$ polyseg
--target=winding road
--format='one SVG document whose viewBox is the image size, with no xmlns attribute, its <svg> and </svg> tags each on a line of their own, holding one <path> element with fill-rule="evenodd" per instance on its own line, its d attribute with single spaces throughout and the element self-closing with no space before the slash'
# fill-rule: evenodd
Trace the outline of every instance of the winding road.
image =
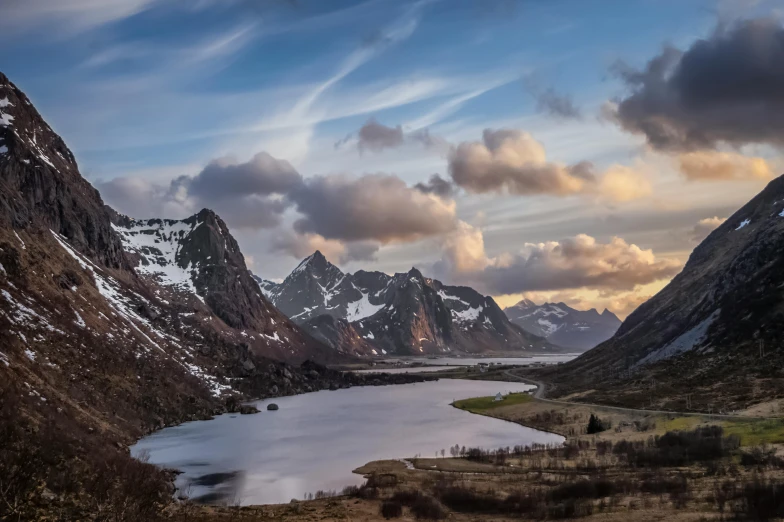
<svg viewBox="0 0 784 522">
<path fill-rule="evenodd" d="M 726 414 L 712 414 L 696 412 L 686 412 L 662 410 L 637 409 L 612 406 L 590 403 L 557 400 L 545 398 L 546 390 L 546 383 L 517 375 L 511 370 L 504 370 L 503 375 L 516 382 L 522 382 L 538 386 L 533 396 L 538 400 L 545 402 L 561 405 L 574 406 L 586 406 L 594 408 L 641 415 L 655 414 L 660 415 L 672 415 L 702 417 L 711 419 L 738 420 L 777 418 L 779 417 L 755 416 L 749 416 Z"/>
</svg>

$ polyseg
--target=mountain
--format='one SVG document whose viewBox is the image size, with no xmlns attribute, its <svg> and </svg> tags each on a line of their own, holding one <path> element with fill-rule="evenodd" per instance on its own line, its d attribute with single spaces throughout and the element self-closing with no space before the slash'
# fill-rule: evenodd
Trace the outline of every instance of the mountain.
<svg viewBox="0 0 784 522">
<path fill-rule="evenodd" d="M 483 296 L 471 288 L 447 286 L 436 280 L 424 277 L 416 268 L 391 276 L 381 272 L 358 271 L 353 274 L 344 273 L 317 251 L 300 263 L 282 283 L 276 283 L 256 278 L 263 293 L 283 312 L 313 335 L 342 352 L 364 355 L 373 354 L 426 355 L 452 353 L 479 353 L 558 349 L 539 337 L 528 333 L 510 322 L 492 298 Z"/>
<path fill-rule="evenodd" d="M 610 338 L 617 330 L 621 323 L 620 319 L 606 308 L 600 315 L 596 309 L 584 311 L 577 310 L 568 306 L 562 302 L 558 303 L 545 303 L 540 306 L 529 300 L 525 299 L 516 304 L 503 310 L 509 320 L 531 333 L 545 338 L 553 344 L 566 348 L 578 351 L 585 351 Z"/>
<path fill-rule="evenodd" d="M 542 371 L 553 384 L 551 391 L 555 396 L 581 391 L 583 400 L 652 405 L 664 408 L 698 408 L 729 411 L 753 403 L 784 396 L 784 353 L 781 349 L 780 333 L 784 326 L 784 176 L 771 181 L 764 190 L 736 212 L 694 249 L 683 269 L 665 288 L 630 314 L 612 338 L 554 372 Z"/>
<path fill-rule="evenodd" d="M 136 220 L 119 215 L 104 205 L 99 193 L 81 176 L 73 154 L 40 115 L 25 94 L 0 73 L 0 435 L 0 467 L 3 471 L 0 516 L 2 520 L 89 519 L 150 520 L 171 497 L 170 476 L 158 468 L 130 459 L 126 445 L 154 429 L 238 409 L 243 400 L 364 384 L 382 384 L 387 377 L 356 375 L 333 371 L 306 359 L 334 360 L 336 351 L 318 341 L 281 313 L 262 295 L 224 221 L 207 209 L 185 220 Z M 400 381 L 422 379 L 403 375 Z"/>
<path fill-rule="evenodd" d="M 111 212 L 113 228 L 120 238 L 125 252 L 139 276 L 155 286 L 156 297 L 167 304 L 176 306 L 193 315 L 196 321 L 210 321 L 213 314 L 224 324 L 223 334 L 257 353 L 280 360 L 301 361 L 311 358 L 323 359 L 330 354 L 326 349 L 284 316 L 261 294 L 246 265 L 237 243 L 220 217 L 210 210 L 205 209 L 195 215 L 183 220 L 169 220 L 159 219 L 137 220 Z"/>
</svg>

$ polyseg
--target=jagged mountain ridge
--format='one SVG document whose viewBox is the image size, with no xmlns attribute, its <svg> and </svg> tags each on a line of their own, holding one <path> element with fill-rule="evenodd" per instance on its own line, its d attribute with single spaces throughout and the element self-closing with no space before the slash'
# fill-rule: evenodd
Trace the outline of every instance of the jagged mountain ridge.
<svg viewBox="0 0 784 522">
<path fill-rule="evenodd" d="M 617 316 L 605 308 L 601 314 L 595 309 L 583 311 L 574 309 L 562 302 L 558 303 L 545 303 L 539 306 L 528 299 L 524 299 L 514 305 L 506 308 L 504 312 L 511 321 L 531 333 L 545 338 L 552 343 L 562 347 L 579 351 L 585 351 L 612 337 L 622 323 Z"/>
<path fill-rule="evenodd" d="M 703 408 L 717 409 L 716 394 L 721 393 L 721 406 L 730 411 L 733 401 L 739 406 L 767 399 L 783 392 L 774 386 L 784 372 L 784 360 L 778 336 L 784 326 L 784 255 L 780 246 L 784 243 L 784 175 L 771 181 L 766 188 L 730 217 L 695 248 L 681 272 L 666 287 L 630 314 L 612 338 L 553 372 L 543 370 L 556 384 L 553 390 L 557 395 L 583 389 L 598 388 L 597 383 L 603 383 L 609 400 L 620 400 L 623 383 L 639 383 L 628 388 L 629 402 L 640 393 L 650 402 L 651 388 L 638 385 L 641 380 L 655 381 L 657 390 L 685 390 L 677 399 L 670 391 L 671 407 L 685 408 L 685 393 L 703 398 Z M 750 387 L 749 380 L 760 379 L 760 384 Z"/>
<path fill-rule="evenodd" d="M 263 354 L 283 360 L 302 360 L 313 357 L 324 358 L 325 350 L 299 329 L 263 297 L 246 266 L 239 247 L 223 221 L 211 210 L 206 209 L 184 220 L 165 220 L 159 219 L 137 220 L 113 213 L 113 226 L 139 275 L 156 284 L 156 295 L 168 302 L 188 302 L 196 311 L 205 308 L 223 321 L 226 326 L 236 330 L 236 340 Z"/>
<path fill-rule="evenodd" d="M 417 269 L 391 276 L 381 272 L 358 271 L 353 274 L 344 273 L 318 251 L 306 258 L 280 284 L 256 278 L 262 291 L 280 310 L 309 331 L 346 353 L 371 354 L 399 354 L 420 355 L 456 352 L 471 353 L 546 350 L 557 350 L 552 345 L 509 322 L 492 298 L 483 296 L 470 288 L 447 286 L 436 280 L 424 277 Z M 340 324 L 341 339 L 337 339 L 329 331 Z M 343 321 L 345 325 L 325 320 L 324 315 Z"/>
</svg>

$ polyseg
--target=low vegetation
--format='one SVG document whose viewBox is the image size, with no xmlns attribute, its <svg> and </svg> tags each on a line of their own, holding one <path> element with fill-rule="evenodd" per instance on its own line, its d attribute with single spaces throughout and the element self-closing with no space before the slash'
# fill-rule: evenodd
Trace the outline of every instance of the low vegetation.
<svg viewBox="0 0 784 522">
<path fill-rule="evenodd" d="M 533 399 L 531 395 L 527 393 L 509 393 L 500 400 L 496 400 L 495 396 L 473 398 L 456 401 L 452 404 L 457 408 L 474 413 L 481 413 L 501 407 L 516 405 L 529 402 Z"/>
</svg>

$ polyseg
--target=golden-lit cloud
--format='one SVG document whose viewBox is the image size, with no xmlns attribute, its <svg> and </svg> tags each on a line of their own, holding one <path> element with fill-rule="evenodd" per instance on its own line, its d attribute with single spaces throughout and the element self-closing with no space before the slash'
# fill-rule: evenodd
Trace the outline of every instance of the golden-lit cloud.
<svg viewBox="0 0 784 522">
<path fill-rule="evenodd" d="M 775 176 L 775 169 L 766 159 L 759 157 L 751 157 L 733 152 L 724 152 L 708 150 L 699 151 L 680 154 L 677 159 L 681 173 L 688 179 L 694 181 L 735 180 L 746 180 L 750 179 L 767 180 Z"/>
<path fill-rule="evenodd" d="M 479 290 L 493 295 L 514 294 L 525 292 L 571 290 L 583 288 L 609 292 L 630 291 L 639 286 L 669 279 L 681 270 L 681 261 L 657 257 L 651 249 L 643 249 L 618 237 L 613 237 L 608 243 L 603 243 L 590 236 L 583 234 L 561 240 L 542 243 L 526 243 L 517 251 L 490 257 L 486 254 L 481 229 L 462 223 L 443 244 L 443 259 L 437 266 L 437 270 L 453 281 L 474 286 Z"/>
<path fill-rule="evenodd" d="M 651 195 L 653 191 L 650 181 L 639 171 L 629 167 L 620 165 L 614 165 L 607 169 L 599 181 L 599 193 L 610 200 L 618 202 L 626 202 L 642 198 Z"/>
<path fill-rule="evenodd" d="M 462 142 L 449 153 L 449 172 L 455 184 L 471 193 L 503 193 L 522 196 L 547 194 L 552 196 L 597 195 L 612 201 L 623 202 L 641 198 L 651 194 L 651 186 L 646 177 L 633 168 L 615 164 L 602 173 L 596 173 L 592 164 L 586 161 L 568 165 L 548 160 L 544 146 L 527 132 L 511 129 L 485 129 L 481 141 Z"/>
</svg>

